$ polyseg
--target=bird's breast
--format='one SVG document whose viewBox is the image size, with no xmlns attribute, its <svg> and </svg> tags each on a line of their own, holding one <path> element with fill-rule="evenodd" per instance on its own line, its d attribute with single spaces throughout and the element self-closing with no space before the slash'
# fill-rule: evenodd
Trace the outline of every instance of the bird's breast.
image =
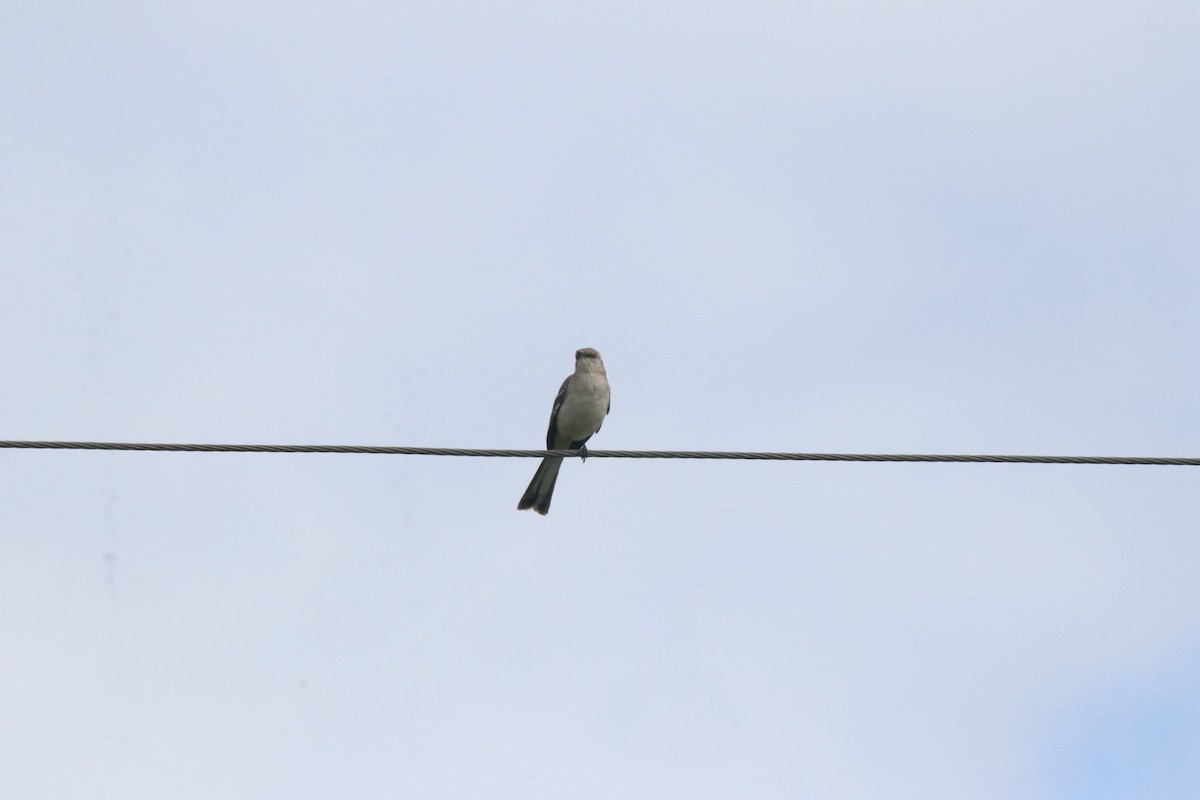
<svg viewBox="0 0 1200 800">
<path fill-rule="evenodd" d="M 597 431 L 603 422 L 609 403 L 609 394 L 607 384 L 602 380 L 593 380 L 589 375 L 576 382 L 568 393 L 559 411 L 557 419 L 557 427 L 560 434 L 573 441 L 584 439 Z"/>
</svg>

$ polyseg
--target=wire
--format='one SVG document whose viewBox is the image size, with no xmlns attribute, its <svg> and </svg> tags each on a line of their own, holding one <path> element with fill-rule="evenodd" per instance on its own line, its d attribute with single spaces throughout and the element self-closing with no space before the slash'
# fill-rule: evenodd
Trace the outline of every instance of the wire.
<svg viewBox="0 0 1200 800">
<path fill-rule="evenodd" d="M 159 443 L 78 442 L 59 441 L 0 441 L 0 449 L 56 449 L 177 452 L 299 453 L 316 453 L 538 458 L 549 456 L 603 458 L 810 461 L 997 463 L 1135 465 L 1200 466 L 1200 458 L 1007 455 L 874 454 L 795 453 L 781 452 L 588 450 L 586 454 L 572 450 L 521 450 L 338 445 L 167 444 Z"/>
</svg>

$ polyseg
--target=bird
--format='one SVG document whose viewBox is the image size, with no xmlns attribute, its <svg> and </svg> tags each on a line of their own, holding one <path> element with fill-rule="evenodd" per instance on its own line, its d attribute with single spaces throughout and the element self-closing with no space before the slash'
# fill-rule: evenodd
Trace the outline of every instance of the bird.
<svg viewBox="0 0 1200 800">
<path fill-rule="evenodd" d="M 576 351 L 575 371 L 565 379 L 554 401 L 545 443 L 548 450 L 580 450 L 582 458 L 586 458 L 586 442 L 599 431 L 611 406 L 609 385 L 604 365 L 599 352 L 588 346 Z M 532 509 L 543 516 L 548 513 L 555 485 L 564 458 L 555 456 L 548 456 L 543 459 L 518 505 L 518 510 Z"/>
</svg>

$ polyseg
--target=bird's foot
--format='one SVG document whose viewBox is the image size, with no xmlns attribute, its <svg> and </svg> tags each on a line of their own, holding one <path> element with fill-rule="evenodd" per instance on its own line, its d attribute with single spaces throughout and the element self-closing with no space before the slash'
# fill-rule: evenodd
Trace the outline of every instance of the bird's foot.
<svg viewBox="0 0 1200 800">
<path fill-rule="evenodd" d="M 588 455 L 588 451 L 587 450 L 586 445 L 581 445 L 579 449 L 580 457 L 582 462 L 585 462 Z"/>
</svg>

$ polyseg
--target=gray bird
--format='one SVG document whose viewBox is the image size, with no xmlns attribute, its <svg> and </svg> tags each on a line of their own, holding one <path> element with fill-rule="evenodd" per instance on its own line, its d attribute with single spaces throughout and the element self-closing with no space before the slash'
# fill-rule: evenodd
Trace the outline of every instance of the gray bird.
<svg viewBox="0 0 1200 800">
<path fill-rule="evenodd" d="M 610 390 L 604 366 L 598 351 L 584 347 L 576 352 L 575 372 L 565 379 L 555 399 L 550 418 L 546 446 L 548 450 L 572 449 L 586 451 L 585 444 L 591 436 L 598 432 L 610 408 Z M 518 505 L 519 510 L 532 508 L 543 516 L 548 513 L 555 485 L 562 462 L 562 457 L 545 457 L 541 463 Z"/>
</svg>

